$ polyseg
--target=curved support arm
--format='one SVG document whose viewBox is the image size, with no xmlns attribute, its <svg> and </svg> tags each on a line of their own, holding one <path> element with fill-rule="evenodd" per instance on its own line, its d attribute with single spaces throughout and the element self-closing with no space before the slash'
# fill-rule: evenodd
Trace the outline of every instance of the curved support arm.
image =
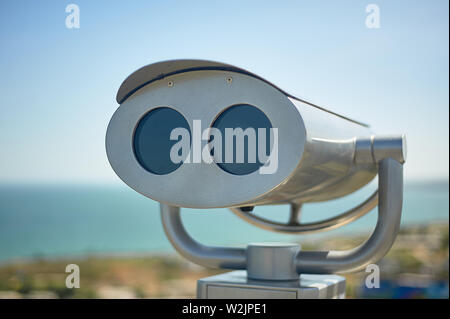
<svg viewBox="0 0 450 319">
<path fill-rule="evenodd" d="M 330 273 L 346 273 L 358 271 L 382 258 L 390 249 L 397 235 L 400 225 L 403 196 L 403 167 L 399 162 L 391 158 L 387 158 L 379 161 L 378 173 L 379 193 L 378 216 L 378 221 L 375 230 L 369 239 L 360 246 L 350 250 L 344 251 L 300 251 L 295 260 L 297 272 L 300 273 L 323 274 Z"/>
<path fill-rule="evenodd" d="M 246 269 L 247 264 L 246 255 L 246 250 L 242 248 L 227 248 L 206 246 L 199 243 L 192 238 L 187 232 L 182 224 L 179 207 L 171 206 L 161 203 L 160 206 L 162 222 L 166 235 L 175 249 L 183 256 L 194 263 L 213 268 L 236 269 Z"/>
<path fill-rule="evenodd" d="M 345 251 L 300 251 L 294 260 L 295 267 L 298 273 L 322 274 L 331 273 L 347 273 L 357 271 L 379 260 L 388 252 L 396 237 L 399 229 L 401 217 L 403 190 L 403 167 L 398 161 L 387 157 L 379 162 L 379 169 L 378 220 L 375 230 L 369 239 L 359 247 Z M 212 247 L 203 245 L 194 240 L 186 231 L 182 223 L 180 215 L 180 208 L 161 203 L 161 217 L 165 232 L 175 249 L 182 255 L 193 262 L 207 267 L 231 269 L 247 269 L 246 249 L 240 248 L 232 248 Z"/>
<path fill-rule="evenodd" d="M 286 223 L 274 222 L 259 216 L 244 211 L 238 207 L 229 208 L 234 214 L 247 222 L 252 224 L 257 227 L 276 232 L 293 234 L 298 233 L 304 234 L 328 231 L 343 226 L 352 222 L 369 213 L 372 209 L 376 207 L 378 203 L 378 190 L 362 203 L 355 207 L 345 212 L 330 218 L 316 222 L 306 223 L 297 223 L 297 216 L 293 216 L 292 212 L 295 208 L 291 210 L 290 222 Z"/>
</svg>

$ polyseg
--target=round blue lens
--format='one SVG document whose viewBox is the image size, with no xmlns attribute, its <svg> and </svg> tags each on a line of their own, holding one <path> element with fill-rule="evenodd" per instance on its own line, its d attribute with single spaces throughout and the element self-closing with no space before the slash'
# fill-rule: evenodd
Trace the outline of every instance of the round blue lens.
<svg viewBox="0 0 450 319">
<path fill-rule="evenodd" d="M 216 161 L 217 165 L 226 172 L 236 175 L 247 175 L 257 170 L 264 165 L 258 155 L 260 151 L 258 142 L 261 137 L 259 133 L 265 134 L 265 150 L 260 150 L 268 157 L 271 148 L 270 131 L 272 127 L 271 123 L 265 114 L 260 110 L 252 105 L 244 104 L 238 104 L 230 107 L 223 111 L 211 126 L 220 130 L 222 138 L 222 158 L 221 163 Z M 252 134 L 244 134 L 238 138 L 239 132 L 235 130 L 240 128 L 244 132 L 250 128 L 254 133 L 254 139 Z M 236 140 L 239 138 L 244 141 L 243 148 L 237 149 L 239 145 Z M 239 164 L 238 157 L 238 150 L 243 156 L 243 162 Z M 226 134 L 230 134 L 230 130 L 225 129 L 232 129 L 235 134 L 227 139 Z M 232 147 L 226 147 L 226 140 L 232 141 Z M 226 149 L 233 150 L 233 154 L 226 154 Z M 213 147 L 210 154 L 214 155 L 214 149 Z M 257 153 L 252 155 L 248 151 Z M 265 131 L 260 131 L 257 129 L 265 129 Z M 255 145 L 250 145 L 250 143 L 255 143 Z"/>
<path fill-rule="evenodd" d="M 170 135 L 173 129 L 178 128 L 184 128 L 188 131 L 190 137 L 190 129 L 187 121 L 180 113 L 168 107 L 160 107 L 149 112 L 139 121 L 134 134 L 133 144 L 135 156 L 138 161 L 143 168 L 152 173 L 159 175 L 163 175 L 171 173 L 181 166 L 183 162 L 175 163 L 170 159 L 170 150 L 177 140 L 170 140 Z"/>
</svg>

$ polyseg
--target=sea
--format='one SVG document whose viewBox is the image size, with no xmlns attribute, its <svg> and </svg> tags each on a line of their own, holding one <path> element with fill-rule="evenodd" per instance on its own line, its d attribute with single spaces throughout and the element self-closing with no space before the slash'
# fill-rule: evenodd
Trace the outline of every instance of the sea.
<svg viewBox="0 0 450 319">
<path fill-rule="evenodd" d="M 6 185 L 0 185 L 0 263 L 5 263 L 42 258 L 65 258 L 104 255 L 128 255 L 173 254 L 174 250 L 165 236 L 161 223 L 158 203 L 137 193 L 124 185 Z M 188 231 L 196 240 L 209 245 L 243 246 L 251 242 L 310 242 L 326 237 L 368 234 L 375 228 L 377 218 L 376 209 L 353 223 L 325 233 L 298 235 L 287 235 L 266 231 L 244 222 L 227 209 L 183 209 L 182 218 Z M 449 215 L 449 191 L 448 180 L 443 181 L 406 183 L 404 189 L 402 227 L 440 223 L 448 223 Z M 327 202 L 304 204 L 301 215 L 301 222 L 310 222 L 333 216 L 357 205 L 371 194 L 376 188 L 376 184 L 372 183 L 363 189 L 346 197 Z M 256 207 L 254 213 L 278 221 L 287 221 L 289 209 L 288 205 Z"/>
</svg>

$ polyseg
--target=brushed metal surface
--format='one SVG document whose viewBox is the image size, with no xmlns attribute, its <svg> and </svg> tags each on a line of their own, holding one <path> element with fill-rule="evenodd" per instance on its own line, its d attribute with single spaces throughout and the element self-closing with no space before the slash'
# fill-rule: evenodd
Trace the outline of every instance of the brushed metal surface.
<svg viewBox="0 0 450 319">
<path fill-rule="evenodd" d="M 403 165 L 391 158 L 385 158 L 379 164 L 379 193 L 378 220 L 376 228 L 368 240 L 358 247 L 347 250 L 317 251 L 300 251 L 292 261 L 295 265 L 298 274 L 314 274 L 345 273 L 359 271 L 369 264 L 377 262 L 388 252 L 396 237 L 400 226 L 403 196 Z M 186 258 L 198 264 L 209 267 L 235 269 L 247 269 L 248 264 L 246 249 L 242 248 L 229 248 L 205 246 L 195 241 L 186 231 L 182 224 L 180 216 L 180 208 L 178 207 L 161 204 L 161 216 L 165 232 L 175 249 Z"/>
<path fill-rule="evenodd" d="M 214 70 L 195 70 L 165 76 L 141 87 L 130 95 L 115 112 L 108 126 L 106 138 L 106 150 L 112 168 L 123 181 L 138 192 L 157 201 L 181 207 L 205 208 L 233 207 L 293 202 L 298 203 L 324 201 L 344 196 L 355 191 L 370 182 L 376 174 L 376 163 L 355 163 L 356 138 L 369 138 L 372 134 L 368 128 L 339 116 L 289 97 L 277 88 L 255 76 L 228 71 Z M 251 104 L 262 110 L 278 131 L 278 170 L 273 174 L 261 174 L 257 171 L 251 174 L 238 176 L 225 172 L 214 163 L 184 164 L 172 173 L 163 176 L 150 173 L 141 167 L 135 157 L 132 147 L 133 134 L 138 122 L 147 112 L 159 107 L 171 107 L 183 115 L 190 125 L 196 120 L 201 120 L 205 130 L 223 110 L 234 104 Z M 135 83 L 134 84 L 123 90 L 128 92 Z M 226 81 L 231 77 L 233 81 Z"/>
<path fill-rule="evenodd" d="M 171 76 L 166 79 L 174 82 L 174 87 L 168 87 L 166 81 L 157 81 L 136 92 L 117 109 L 108 126 L 106 137 L 106 149 L 109 161 L 116 174 L 129 186 L 138 192 L 157 201 L 183 207 L 202 208 L 211 208 L 239 206 L 252 202 L 270 192 L 285 181 L 294 171 L 302 157 L 305 134 L 304 125 L 301 116 L 286 96 L 268 84 L 252 77 L 234 73 L 232 85 L 225 82 L 230 73 L 219 71 L 196 71 Z M 273 174 L 261 174 L 257 171 L 247 175 L 238 176 L 225 172 L 215 163 L 185 163 L 172 173 L 165 175 L 152 174 L 141 167 L 134 155 L 132 144 L 135 127 L 141 118 L 152 109 L 163 106 L 171 107 L 181 113 L 191 126 L 194 120 L 200 120 L 206 130 L 223 110 L 237 103 L 254 105 L 264 112 L 271 122 L 273 127 L 278 129 L 279 142 L 278 151 L 278 170 Z"/>
<path fill-rule="evenodd" d="M 336 275 L 315 275 L 301 274 L 296 280 L 288 281 L 253 280 L 248 278 L 246 271 L 233 271 L 200 279 L 197 284 L 197 297 L 200 299 L 340 299 L 345 298 L 345 291 L 346 281 L 344 277 Z"/>
</svg>

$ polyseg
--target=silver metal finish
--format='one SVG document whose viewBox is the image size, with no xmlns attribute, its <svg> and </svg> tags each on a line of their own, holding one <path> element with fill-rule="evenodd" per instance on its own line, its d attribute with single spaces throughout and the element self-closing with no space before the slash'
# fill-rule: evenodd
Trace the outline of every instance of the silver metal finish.
<svg viewBox="0 0 450 319">
<path fill-rule="evenodd" d="M 300 246 L 296 244 L 278 243 L 256 243 L 247 245 L 247 267 L 248 277 L 252 279 L 267 280 L 298 280 L 298 275 L 295 266 L 294 260 L 299 252 L 300 250 Z"/>
<path fill-rule="evenodd" d="M 344 196 L 355 191 L 370 182 L 376 175 L 377 168 L 375 163 L 355 164 L 356 145 L 355 140 L 359 138 L 365 138 L 372 134 L 368 128 L 348 121 L 293 99 L 289 98 L 299 112 L 305 125 L 306 133 L 306 141 L 302 158 L 298 166 L 289 179 L 277 188 L 275 194 L 270 194 L 272 198 L 271 203 L 288 202 L 303 203 L 325 201 Z"/>
<path fill-rule="evenodd" d="M 355 162 L 356 164 L 377 163 L 381 161 L 382 159 L 390 157 L 403 164 L 406 160 L 407 152 L 406 135 L 373 135 L 369 137 L 356 139 L 356 145 Z"/>
<path fill-rule="evenodd" d="M 245 205 L 269 193 L 288 178 L 296 168 L 302 157 L 305 134 L 304 125 L 301 116 L 289 100 L 280 92 L 266 83 L 243 74 L 233 74 L 233 83 L 227 84 L 225 80 L 226 76 L 223 71 L 193 71 L 172 76 L 144 87 L 127 99 L 115 112 L 108 126 L 106 138 L 106 149 L 109 161 L 116 174 L 129 186 L 138 192 L 157 201 L 177 206 L 193 208 L 213 208 Z M 257 171 L 247 175 L 233 175 L 223 170 L 215 163 L 185 163 L 172 173 L 165 175 L 156 175 L 144 169 L 136 159 L 133 149 L 133 135 L 139 120 L 152 109 L 163 106 L 171 107 L 183 115 L 193 129 L 193 120 L 201 120 L 202 129 L 207 129 L 224 109 L 237 103 L 255 105 L 270 119 L 272 126 L 278 128 L 278 170 L 273 174 L 261 174 Z M 173 87 L 166 86 L 169 79 L 175 83 Z M 246 183 L 253 187 L 242 188 Z M 202 141 L 202 149 L 207 141 Z M 189 189 L 196 191 L 189 193 Z M 266 197 L 266 201 L 271 199 Z"/>
<path fill-rule="evenodd" d="M 175 249 L 183 256 L 193 262 L 204 266 L 213 268 L 236 269 L 246 269 L 247 262 L 245 249 L 237 248 L 232 248 L 212 247 L 203 245 L 194 240 L 186 231 L 182 223 L 180 213 L 180 208 L 163 204 L 160 205 L 162 222 L 166 235 Z"/>
<path fill-rule="evenodd" d="M 400 136 L 392 135 L 394 136 L 382 136 L 376 135 L 372 137 L 373 144 L 372 148 L 373 152 L 373 163 L 377 163 L 386 158 L 392 158 L 396 160 L 402 164 L 405 163 L 407 156 L 407 148 L 406 137 L 404 134 Z"/>
<path fill-rule="evenodd" d="M 235 215 L 248 222 L 260 228 L 272 231 L 284 233 L 300 233 L 304 234 L 309 233 L 327 231 L 343 226 L 365 215 L 378 205 L 378 191 L 375 191 L 369 198 L 359 205 L 349 210 L 334 217 L 316 222 L 308 223 L 300 223 L 298 219 L 298 210 L 295 208 L 299 205 L 292 202 L 289 221 L 286 223 L 275 222 L 248 212 L 244 211 L 240 208 L 229 208 Z"/>
<path fill-rule="evenodd" d="M 222 63 L 202 60 L 172 60 L 170 61 L 164 61 L 151 64 L 138 69 L 126 78 L 121 85 L 117 93 L 116 99 L 117 103 L 121 104 L 137 90 L 151 83 L 151 82 L 160 80 L 174 74 L 178 74 L 182 70 L 214 69 L 225 68 L 233 68 L 233 66 Z M 234 67 L 236 70 L 240 69 Z"/>
<path fill-rule="evenodd" d="M 227 273 L 200 279 L 197 285 L 197 297 L 200 299 L 341 299 L 345 298 L 345 278 L 337 275 L 314 275 L 304 274 L 297 276 L 296 280 L 288 281 L 253 280 L 248 277 L 246 271 L 233 271 Z"/>
<path fill-rule="evenodd" d="M 346 273 L 358 271 L 362 269 L 371 263 L 375 263 L 387 253 L 392 245 L 397 235 L 400 225 L 403 196 L 403 166 L 397 161 L 391 158 L 385 158 L 379 164 L 379 192 L 378 221 L 375 229 L 371 237 L 364 243 L 360 246 L 350 250 L 342 251 L 331 251 L 315 252 L 301 251 L 296 258 L 296 265 L 298 273 L 311 273 L 315 274 L 336 273 Z"/>
<path fill-rule="evenodd" d="M 379 191 L 378 220 L 377 225 L 371 237 L 362 245 L 353 249 L 342 251 L 300 251 L 295 260 L 295 266 L 298 273 L 324 274 L 329 273 L 343 273 L 354 272 L 364 268 L 367 264 L 374 263 L 383 257 L 391 247 L 396 237 L 399 228 L 401 217 L 403 189 L 403 165 L 391 158 L 385 158 L 379 164 Z M 242 248 L 228 248 L 210 247 L 202 245 L 192 239 L 183 227 L 180 217 L 180 208 L 161 204 L 161 216 L 166 234 L 177 251 L 188 259 L 198 264 L 210 267 L 237 269 L 244 269 L 248 266 L 246 254 L 246 250 Z"/>
<path fill-rule="evenodd" d="M 325 108 L 304 100 L 285 91 L 263 78 L 247 70 L 231 65 L 219 62 L 205 60 L 187 59 L 180 59 L 178 60 L 171 60 L 163 61 L 147 65 L 137 70 L 128 76 L 121 85 L 118 91 L 116 98 L 117 103 L 121 104 L 135 92 L 141 88 L 151 83 L 165 78 L 172 75 L 199 70 L 220 70 L 245 74 L 253 77 L 265 82 L 278 90 L 287 96 L 326 112 L 330 113 L 357 124 L 368 127 L 369 125 L 344 116 L 331 111 Z"/>
<path fill-rule="evenodd" d="M 291 203 L 290 217 L 287 223 L 281 223 L 272 221 L 258 216 L 250 212 L 245 211 L 240 208 L 235 207 L 229 209 L 239 217 L 248 222 L 260 228 L 277 232 L 290 233 L 308 233 L 331 230 L 347 224 L 365 215 L 378 205 L 378 189 L 365 201 L 356 207 L 329 219 L 311 223 L 300 223 L 299 218 L 299 203 Z M 378 136 L 373 135 L 368 138 L 356 138 L 355 143 L 356 147 L 355 152 L 355 163 L 359 164 L 372 163 L 377 163 L 382 160 L 389 157 L 394 159 L 403 164 L 406 159 L 406 139 L 405 135 Z"/>
<path fill-rule="evenodd" d="M 177 60 L 157 63 L 138 70 L 124 81 L 117 94 L 117 100 L 120 104 L 109 123 L 106 136 L 106 152 L 112 168 L 123 181 L 139 193 L 160 202 L 162 221 L 166 235 L 179 253 L 195 263 L 208 267 L 243 270 L 200 280 L 198 284 L 199 298 L 300 298 L 341 297 L 345 295 L 345 279 L 338 276 L 312 274 L 347 273 L 357 271 L 383 257 L 393 244 L 399 228 L 402 208 L 403 180 L 402 164 L 406 161 L 406 141 L 404 136 L 387 136 L 373 135 L 365 124 L 360 123 L 288 94 L 263 78 L 240 68 L 216 62 L 196 60 Z M 246 175 L 237 175 L 227 172 L 215 163 L 189 160 L 168 173 L 154 174 L 140 165 L 135 155 L 133 139 L 137 125 L 150 111 L 159 108 L 170 108 L 178 112 L 188 123 L 192 136 L 191 153 L 195 153 L 195 144 L 201 150 L 206 146 L 208 138 L 202 138 L 203 131 L 211 126 L 224 110 L 238 104 L 252 105 L 264 114 L 278 133 L 277 169 L 271 174 L 261 174 L 258 170 Z M 195 241 L 183 227 L 179 207 L 206 208 L 227 207 L 244 220 L 264 229 L 292 233 L 304 233 L 328 230 L 347 224 L 371 211 L 378 203 L 378 221 L 374 232 L 366 242 L 353 249 L 342 251 L 302 251 L 297 244 L 251 244 L 244 248 L 209 247 Z M 330 200 L 349 194 L 368 184 L 378 174 L 379 190 L 355 208 L 327 220 L 304 224 L 300 222 L 300 210 L 303 203 Z M 290 219 L 285 223 L 278 223 L 256 216 L 241 208 L 268 204 L 291 204 Z M 155 150 L 147 148 L 152 158 Z M 201 127 L 196 129 L 197 120 L 201 122 Z M 201 140 L 197 145 L 196 138 Z"/>
<path fill-rule="evenodd" d="M 114 114 L 108 126 L 106 138 L 106 150 L 112 168 L 123 181 L 136 191 L 157 201 L 180 207 L 203 208 L 235 207 L 281 203 L 302 203 L 329 200 L 349 194 L 370 182 L 376 176 L 376 162 L 355 163 L 356 138 L 370 138 L 371 132 L 366 126 L 289 95 L 264 79 L 238 68 L 207 61 L 184 60 L 158 63 L 140 70 L 125 80 L 120 89 L 117 97 L 121 104 Z M 247 175 L 234 175 L 224 171 L 214 163 L 185 163 L 176 170 L 166 175 L 153 174 L 141 167 L 133 152 L 133 136 L 137 123 L 148 112 L 159 107 L 170 107 L 181 113 L 191 126 L 194 120 L 201 120 L 204 129 L 210 126 L 222 111 L 234 104 L 250 104 L 264 112 L 274 128 L 278 128 L 278 168 L 274 174 L 261 174 L 257 171 Z M 224 79 L 233 77 L 233 81 L 229 84 Z M 186 192 L 186 189 L 195 189 L 195 192 Z M 169 88 L 167 82 L 175 83 Z M 202 148 L 208 142 L 203 140 Z M 243 189 L 242 185 L 252 185 Z"/>
</svg>

